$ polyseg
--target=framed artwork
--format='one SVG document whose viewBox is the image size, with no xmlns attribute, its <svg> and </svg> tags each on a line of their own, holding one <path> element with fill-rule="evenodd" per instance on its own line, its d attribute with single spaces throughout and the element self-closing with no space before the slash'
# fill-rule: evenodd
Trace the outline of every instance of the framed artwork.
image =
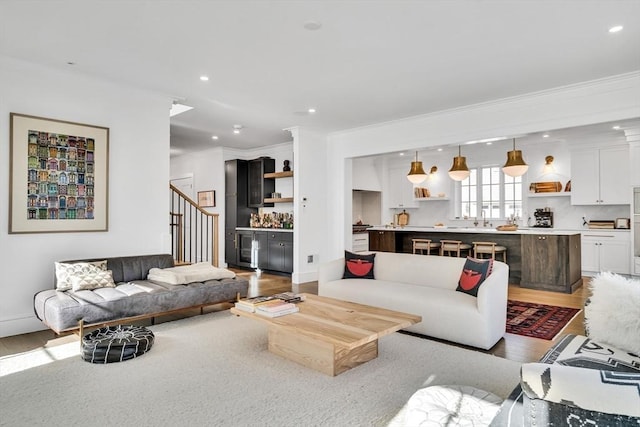
<svg viewBox="0 0 640 427">
<path fill-rule="evenodd" d="M 109 128 L 27 115 L 10 112 L 10 176 L 9 233 L 94 232 L 108 230 L 108 180 Z"/>
<path fill-rule="evenodd" d="M 207 191 L 201 191 L 197 193 L 198 205 L 201 207 L 214 207 L 216 206 L 215 199 L 215 192 L 214 190 L 211 190 Z"/>
</svg>

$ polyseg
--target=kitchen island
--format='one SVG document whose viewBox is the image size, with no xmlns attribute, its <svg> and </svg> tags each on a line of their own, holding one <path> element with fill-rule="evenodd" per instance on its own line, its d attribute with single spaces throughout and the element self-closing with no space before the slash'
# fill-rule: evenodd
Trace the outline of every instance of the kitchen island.
<svg viewBox="0 0 640 427">
<path fill-rule="evenodd" d="M 558 230 L 550 228 L 530 228 L 511 231 L 499 231 L 493 228 L 469 227 L 433 227 L 409 226 L 392 228 L 383 226 L 369 228 L 369 250 L 404 253 L 412 253 L 412 239 L 417 238 L 430 239 L 435 242 L 445 239 L 458 240 L 469 244 L 479 241 L 492 241 L 507 248 L 507 263 L 510 269 L 509 283 L 527 288 L 570 293 L 582 285 L 581 268 L 581 237 L 579 232 Z"/>
</svg>

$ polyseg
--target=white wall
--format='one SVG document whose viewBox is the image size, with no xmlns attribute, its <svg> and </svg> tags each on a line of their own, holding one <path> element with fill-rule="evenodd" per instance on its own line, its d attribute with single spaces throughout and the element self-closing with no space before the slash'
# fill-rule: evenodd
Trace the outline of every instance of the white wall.
<svg viewBox="0 0 640 427">
<path fill-rule="evenodd" d="M 297 171 L 294 175 L 295 179 L 294 197 L 296 201 L 294 205 L 294 272 L 292 276 L 293 283 L 297 284 L 316 280 L 318 263 L 328 261 L 326 247 L 328 228 L 325 223 L 341 211 L 333 211 L 332 207 L 327 204 L 326 182 L 329 171 L 326 164 L 327 152 L 325 136 L 305 128 L 292 128 L 291 132 L 294 138 L 294 159 L 297 166 Z M 310 255 L 314 256 L 312 262 L 307 262 Z"/>
<path fill-rule="evenodd" d="M 0 283 L 0 337 L 44 329 L 33 313 L 33 296 L 37 291 L 53 287 L 53 262 L 59 260 L 92 257 L 162 253 L 170 250 L 168 242 L 169 121 L 168 112 L 171 102 L 169 98 L 136 89 L 85 77 L 73 69 L 61 71 L 33 65 L 0 56 L 0 170 L 0 200 L 6 201 L 0 211 L 0 269 L 2 276 Z M 32 115 L 108 127 L 110 131 L 109 162 L 109 232 L 102 232 L 34 234 L 8 234 L 9 162 L 9 112 Z"/>
<path fill-rule="evenodd" d="M 347 245 L 346 240 L 351 237 L 349 224 L 352 218 L 351 199 L 352 180 L 351 159 L 356 157 L 435 146 L 454 145 L 468 141 L 506 135 L 516 135 L 640 117 L 640 73 L 636 72 L 619 76 L 472 106 L 334 133 L 328 136 L 327 164 L 328 184 L 328 205 L 334 213 L 326 224 L 328 230 L 328 258 L 338 258 Z"/>
</svg>

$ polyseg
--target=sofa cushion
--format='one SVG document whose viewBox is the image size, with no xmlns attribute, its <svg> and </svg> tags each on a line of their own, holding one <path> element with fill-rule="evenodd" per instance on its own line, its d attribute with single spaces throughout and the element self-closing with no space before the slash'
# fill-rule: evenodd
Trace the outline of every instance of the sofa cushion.
<svg viewBox="0 0 640 427">
<path fill-rule="evenodd" d="M 585 324 L 589 337 L 599 342 L 608 344 L 621 349 L 640 355 L 640 305 L 640 280 L 628 279 L 619 275 L 605 272 L 599 274 L 592 279 L 589 286 L 592 294 L 589 299 L 589 303 L 585 305 Z"/>
<path fill-rule="evenodd" d="M 81 277 L 88 274 L 93 274 L 107 270 L 107 260 L 99 260 L 101 261 L 83 262 L 72 263 L 54 262 L 56 279 L 56 289 L 60 291 L 64 291 L 72 289 L 71 277 Z"/>
<path fill-rule="evenodd" d="M 235 277 L 235 273 L 229 270 L 221 268 L 217 268 L 206 262 L 203 262 L 194 264 L 161 269 L 159 268 L 151 268 L 146 279 L 174 285 L 180 285 L 211 280 L 231 279 Z"/>
<path fill-rule="evenodd" d="M 112 271 L 108 270 L 104 271 L 93 272 L 81 275 L 75 275 L 71 276 L 72 291 L 88 290 L 106 287 L 114 287 L 116 286 L 113 280 Z"/>
<path fill-rule="evenodd" d="M 366 255 L 356 254 L 345 250 L 345 265 L 343 277 L 345 279 L 351 279 L 355 278 L 364 279 L 374 279 L 374 272 L 375 254 Z"/>
<path fill-rule="evenodd" d="M 478 291 L 481 285 L 487 277 L 491 274 L 493 263 L 493 259 L 487 259 L 485 260 L 468 257 L 467 258 L 462 270 L 456 291 L 462 292 L 477 297 Z"/>
</svg>

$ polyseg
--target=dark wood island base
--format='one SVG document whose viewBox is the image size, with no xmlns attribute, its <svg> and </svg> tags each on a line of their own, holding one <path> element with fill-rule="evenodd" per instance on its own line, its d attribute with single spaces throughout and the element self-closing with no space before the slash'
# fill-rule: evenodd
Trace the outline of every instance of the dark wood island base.
<svg viewBox="0 0 640 427">
<path fill-rule="evenodd" d="M 532 229 L 512 231 L 504 231 L 461 229 L 435 229 L 431 227 L 420 227 L 390 228 L 376 227 L 369 230 L 369 250 L 374 251 L 412 253 L 412 239 L 417 238 L 428 239 L 437 242 L 443 239 L 460 240 L 466 243 L 477 241 L 492 241 L 507 248 L 507 263 L 509 267 L 509 283 L 527 288 L 567 293 L 572 293 L 582 285 L 581 266 L 581 237 L 579 232 L 562 232 L 555 230 L 540 230 Z"/>
</svg>

